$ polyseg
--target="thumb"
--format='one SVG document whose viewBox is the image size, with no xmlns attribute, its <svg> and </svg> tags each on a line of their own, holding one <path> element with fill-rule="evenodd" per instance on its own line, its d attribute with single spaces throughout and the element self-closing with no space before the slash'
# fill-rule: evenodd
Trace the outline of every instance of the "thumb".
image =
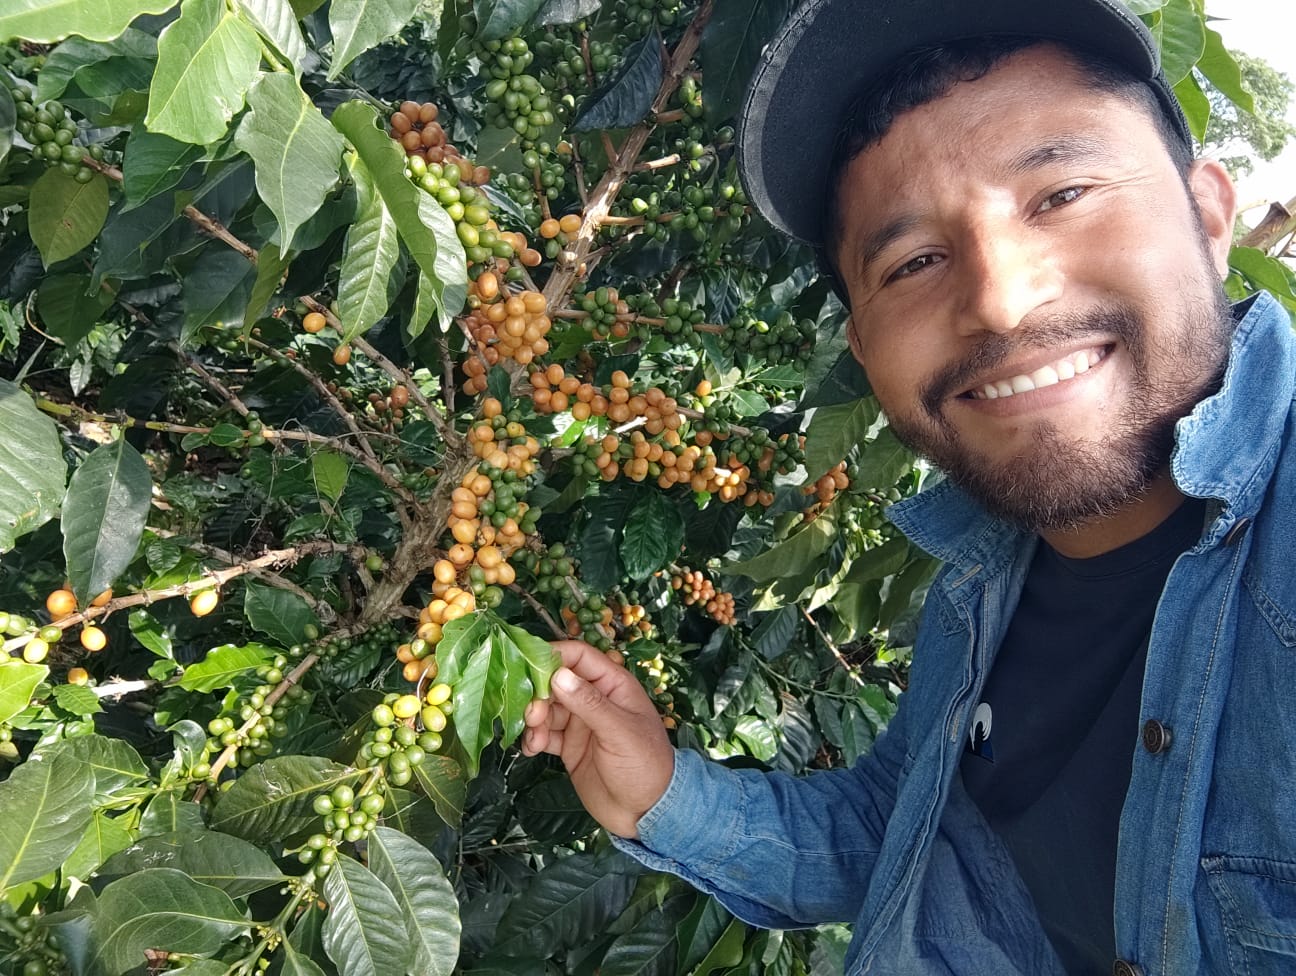
<svg viewBox="0 0 1296 976">
<path fill-rule="evenodd" d="M 592 683 L 585 680 L 569 668 L 563 667 L 554 672 L 550 682 L 554 701 L 566 708 L 572 715 L 582 720 L 597 738 L 628 731 L 625 713 Z"/>
</svg>

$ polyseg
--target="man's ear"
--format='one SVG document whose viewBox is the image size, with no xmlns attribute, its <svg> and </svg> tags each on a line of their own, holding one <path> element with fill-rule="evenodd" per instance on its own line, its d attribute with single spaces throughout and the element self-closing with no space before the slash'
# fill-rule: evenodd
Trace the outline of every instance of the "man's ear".
<svg viewBox="0 0 1296 976">
<path fill-rule="evenodd" d="M 1228 273 L 1227 257 L 1232 241 L 1236 210 L 1236 192 L 1233 182 L 1226 169 L 1216 160 L 1202 159 L 1193 163 L 1189 173 L 1188 184 L 1197 205 L 1202 225 L 1217 272 L 1222 280 Z"/>
<path fill-rule="evenodd" d="M 848 342 L 851 351 L 856 361 L 863 367 L 862 348 L 857 324 L 852 313 L 848 318 L 846 325 Z"/>
</svg>

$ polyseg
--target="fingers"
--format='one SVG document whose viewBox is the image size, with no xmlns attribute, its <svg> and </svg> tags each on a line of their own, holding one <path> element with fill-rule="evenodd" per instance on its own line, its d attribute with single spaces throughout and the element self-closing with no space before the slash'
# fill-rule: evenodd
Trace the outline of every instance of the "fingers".
<svg viewBox="0 0 1296 976">
<path fill-rule="evenodd" d="M 639 713 L 652 709 L 652 705 L 640 686 L 622 665 L 616 663 L 603 652 L 584 642 L 578 641 L 555 641 L 552 646 L 561 654 L 564 667 L 595 688 L 617 706 Z"/>
</svg>

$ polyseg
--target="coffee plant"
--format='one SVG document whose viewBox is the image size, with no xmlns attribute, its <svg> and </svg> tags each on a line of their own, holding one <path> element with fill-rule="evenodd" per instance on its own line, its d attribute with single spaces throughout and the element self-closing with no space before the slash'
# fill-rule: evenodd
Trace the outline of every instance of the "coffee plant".
<svg viewBox="0 0 1296 976">
<path fill-rule="evenodd" d="M 853 763 L 885 726 L 905 681 L 915 613 L 935 566 L 888 525 L 886 509 L 929 476 L 894 437 L 845 350 L 845 313 L 806 249 L 781 239 L 751 211 L 735 172 L 733 124 L 748 74 L 793 0 L 108 0 L 82 4 L 21 0 L 0 10 L 0 852 L 0 974 L 549 974 L 825 973 L 839 968 L 847 931 L 757 932 L 678 880 L 647 872 L 610 847 L 550 757 L 523 758 L 515 746 L 528 700 L 547 694 L 555 638 L 583 637 L 641 679 L 678 744 L 728 763 L 798 772 Z M 1234 67 L 1191 0 L 1150 11 L 1198 128 L 1195 65 L 1244 106 Z M 1292 302 L 1292 273 L 1265 253 L 1280 237 L 1237 252 L 1234 292 L 1268 286 Z"/>
</svg>

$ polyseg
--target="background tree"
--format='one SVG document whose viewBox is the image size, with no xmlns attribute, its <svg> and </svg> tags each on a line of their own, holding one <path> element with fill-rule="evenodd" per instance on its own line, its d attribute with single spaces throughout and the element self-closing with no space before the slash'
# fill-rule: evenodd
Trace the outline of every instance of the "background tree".
<svg viewBox="0 0 1296 976">
<path fill-rule="evenodd" d="M 847 931 L 755 932 L 676 879 L 648 873 L 615 852 L 582 810 L 561 768 L 514 749 L 526 701 L 544 690 L 554 663 L 546 638 L 583 635 L 640 677 L 679 744 L 730 763 L 799 772 L 848 764 L 870 748 L 904 686 L 914 612 L 935 567 L 885 522 L 886 506 L 918 489 L 926 473 L 894 439 L 845 349 L 844 314 L 805 249 L 790 245 L 750 212 L 734 171 L 732 121 L 757 54 L 792 6 L 788 0 L 463 0 L 425 7 L 409 0 L 110 0 L 94 5 L 25 0 L 0 12 L 0 821 L 0 973 L 370 974 L 431 973 L 800 973 L 838 970 Z M 1192 0 L 1142 4 L 1198 133 L 1206 121 L 1193 66 L 1230 97 L 1245 98 L 1238 72 Z M 1290 274 L 1259 247 L 1235 251 L 1234 292 L 1265 284 L 1294 305 Z"/>
<path fill-rule="evenodd" d="M 1253 172 L 1255 159 L 1271 161 L 1281 153 L 1296 132 L 1296 127 L 1287 118 L 1294 86 L 1290 78 L 1264 60 L 1238 51 L 1229 51 L 1239 67 L 1243 84 L 1254 100 L 1254 110 L 1246 111 L 1218 89 L 1206 85 L 1212 114 L 1206 130 L 1203 151 L 1221 161 L 1237 179 Z"/>
</svg>

